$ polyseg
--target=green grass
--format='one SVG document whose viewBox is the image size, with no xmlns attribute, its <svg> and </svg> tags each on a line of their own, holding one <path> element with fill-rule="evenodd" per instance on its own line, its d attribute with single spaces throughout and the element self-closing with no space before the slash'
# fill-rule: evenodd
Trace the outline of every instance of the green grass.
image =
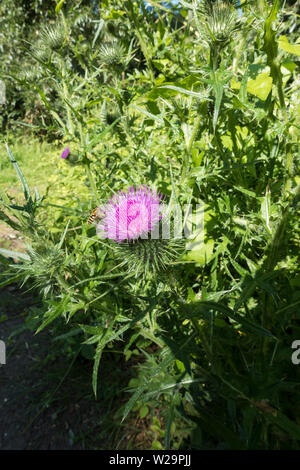
<svg viewBox="0 0 300 470">
<path fill-rule="evenodd" d="M 58 149 L 53 145 L 46 142 L 41 142 L 35 138 L 29 137 L 21 137 L 14 142 L 8 144 L 15 158 L 21 167 L 24 174 L 28 182 L 30 188 L 36 187 L 42 192 L 46 187 L 48 183 L 49 177 L 53 173 L 56 162 L 60 154 Z M 0 145 L 0 191 L 7 191 L 14 194 L 21 192 L 21 188 L 15 171 L 7 155 L 3 141 Z"/>
</svg>

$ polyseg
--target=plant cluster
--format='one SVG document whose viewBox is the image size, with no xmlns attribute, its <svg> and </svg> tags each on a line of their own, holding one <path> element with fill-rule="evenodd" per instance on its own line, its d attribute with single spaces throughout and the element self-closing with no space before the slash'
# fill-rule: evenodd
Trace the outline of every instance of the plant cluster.
<svg viewBox="0 0 300 470">
<path fill-rule="evenodd" d="M 45 296 L 43 306 L 32 314 L 38 331 L 63 319 L 65 323 L 65 342 L 71 337 L 92 348 L 94 361 L 92 383 L 95 396 L 101 384 L 101 356 L 109 348 L 114 347 L 129 361 L 135 358 L 136 377 L 129 382 L 130 397 L 122 410 L 124 420 L 134 409 L 144 418 L 152 409 L 157 433 L 156 448 L 237 449 L 299 449 L 300 431 L 298 366 L 291 362 L 292 342 L 299 337 L 299 274 L 297 270 L 299 243 L 299 177 L 297 173 L 297 139 L 300 121 L 299 66 L 300 47 L 295 32 L 296 6 L 279 5 L 279 1 L 237 2 L 226 0 L 181 1 L 177 3 L 103 0 L 96 14 L 92 5 L 58 2 L 52 24 L 41 26 L 38 38 L 25 48 L 28 67 L 18 71 L 12 66 L 3 75 L 22 91 L 25 108 L 34 109 L 30 124 L 24 115 L 19 118 L 42 138 L 55 141 L 61 158 L 49 181 L 56 187 L 43 197 L 31 191 L 9 148 L 8 154 L 24 190 L 23 206 L 8 195 L 1 195 L 1 215 L 4 222 L 23 233 L 29 246 L 26 254 L 1 249 L 1 255 L 19 260 L 6 268 L 1 286 L 14 282 L 27 283 Z M 141 201 L 127 188 L 148 186 L 154 194 L 163 193 L 169 211 L 174 205 L 198 207 L 203 221 L 202 230 L 190 240 L 140 240 L 143 224 L 131 236 L 111 237 L 108 228 L 115 215 L 102 223 L 108 237 L 100 237 L 96 230 L 104 215 L 97 211 L 94 225 L 87 224 L 89 211 L 110 201 L 114 211 L 124 211 L 122 193 L 132 205 Z M 163 432 L 158 431 L 158 422 L 166 425 Z M 80 183 L 84 189 L 74 193 Z"/>
</svg>

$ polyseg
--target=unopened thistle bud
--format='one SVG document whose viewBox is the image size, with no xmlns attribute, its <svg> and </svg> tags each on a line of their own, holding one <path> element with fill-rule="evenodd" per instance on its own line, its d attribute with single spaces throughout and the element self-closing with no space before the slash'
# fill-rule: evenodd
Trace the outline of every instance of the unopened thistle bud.
<svg viewBox="0 0 300 470">
<path fill-rule="evenodd" d="M 239 30 L 241 26 L 241 22 L 237 7 L 239 2 L 227 0 L 203 0 L 198 3 L 198 7 L 196 11 L 197 18 L 196 19 L 197 25 L 199 29 L 200 37 L 208 43 L 210 47 L 224 48 L 232 39 L 235 32 Z"/>
</svg>

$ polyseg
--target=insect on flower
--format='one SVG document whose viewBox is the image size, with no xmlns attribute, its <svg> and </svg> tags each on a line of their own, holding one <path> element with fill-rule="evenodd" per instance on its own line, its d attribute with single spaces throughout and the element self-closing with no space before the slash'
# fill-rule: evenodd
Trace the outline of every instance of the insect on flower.
<svg viewBox="0 0 300 470">
<path fill-rule="evenodd" d="M 88 222 L 86 223 L 91 224 L 95 221 L 95 220 L 97 217 L 97 208 L 96 208 L 92 210 L 89 216 Z"/>
<path fill-rule="evenodd" d="M 88 224 L 92 224 L 96 219 L 101 219 L 104 215 L 103 210 L 101 206 L 98 206 L 92 210 L 90 214 L 87 222 Z"/>
</svg>

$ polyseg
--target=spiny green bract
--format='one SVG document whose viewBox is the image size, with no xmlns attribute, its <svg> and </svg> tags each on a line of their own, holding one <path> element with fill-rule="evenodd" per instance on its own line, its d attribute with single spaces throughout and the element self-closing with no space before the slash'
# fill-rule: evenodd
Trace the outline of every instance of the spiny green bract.
<svg viewBox="0 0 300 470">
<path fill-rule="evenodd" d="M 238 2 L 233 2 L 229 0 L 218 0 L 214 1 L 210 0 L 203 0 L 197 4 L 195 11 L 196 17 L 196 22 L 200 35 L 211 47 L 218 46 L 223 48 L 233 39 L 236 32 L 239 31 L 242 25 L 242 21 L 239 17 L 237 9 L 238 7 Z"/>
<path fill-rule="evenodd" d="M 130 273 L 133 273 L 137 279 L 141 276 L 146 277 L 155 275 L 159 276 L 163 272 L 169 269 L 174 261 L 178 261 L 184 251 L 185 244 L 183 239 L 165 239 L 140 239 L 133 241 L 115 244 L 113 249 L 116 257 L 122 262 L 122 266 Z"/>
<path fill-rule="evenodd" d="M 40 34 L 40 39 L 42 48 L 47 49 L 47 48 L 54 51 L 58 51 L 63 45 L 66 41 L 66 32 L 64 27 L 61 23 L 53 26 L 47 26 L 43 28 Z"/>
</svg>

